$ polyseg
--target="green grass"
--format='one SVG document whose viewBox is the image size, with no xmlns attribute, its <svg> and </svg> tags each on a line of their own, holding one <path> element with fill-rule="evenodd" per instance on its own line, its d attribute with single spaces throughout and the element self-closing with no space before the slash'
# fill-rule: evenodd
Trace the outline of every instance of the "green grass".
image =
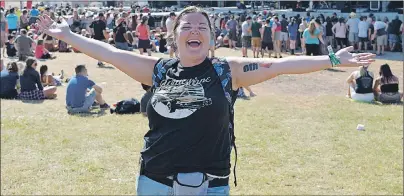
<svg viewBox="0 0 404 196">
<path fill-rule="evenodd" d="M 239 101 L 236 105 L 236 133 L 239 159 L 237 168 L 238 186 L 234 187 L 232 183 L 231 194 L 332 194 L 336 195 L 347 194 L 398 194 L 403 195 L 403 118 L 401 105 L 385 105 L 357 103 L 337 96 L 304 96 L 262 95 L 249 101 Z M 24 103 L 17 103 L 15 107 L 10 107 L 11 101 L 2 102 L 1 138 L 1 189 L 3 195 L 42 194 L 54 195 L 67 194 L 116 195 L 135 194 L 139 154 L 143 144 L 143 136 L 148 128 L 148 121 L 140 115 L 121 116 L 107 115 L 95 117 L 68 116 L 64 110 L 58 110 L 54 112 L 43 112 L 38 109 L 44 106 L 28 104 L 32 111 L 26 111 L 20 107 Z M 356 131 L 357 124 L 365 124 L 366 131 Z M 48 101 L 47 105 L 59 104 Z"/>
</svg>

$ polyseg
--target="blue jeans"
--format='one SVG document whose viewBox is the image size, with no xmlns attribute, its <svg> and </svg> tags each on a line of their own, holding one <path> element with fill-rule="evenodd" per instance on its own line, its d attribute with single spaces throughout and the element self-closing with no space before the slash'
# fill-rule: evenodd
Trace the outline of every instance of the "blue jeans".
<svg viewBox="0 0 404 196">
<path fill-rule="evenodd" d="M 124 42 L 116 42 L 115 44 L 116 48 L 123 50 L 124 50 L 128 51 L 129 49 L 128 43 Z"/>
<path fill-rule="evenodd" d="M 173 188 L 160 183 L 153 180 L 143 175 L 142 175 L 138 177 L 137 183 L 137 187 L 136 189 L 137 195 L 173 195 Z M 222 187 L 218 187 L 210 188 L 208 190 L 208 195 L 219 195 L 228 196 L 230 190 L 229 186 L 220 186 Z"/>
<path fill-rule="evenodd" d="M 96 98 L 96 93 L 94 89 L 90 89 L 92 90 L 86 96 L 82 107 L 73 108 L 69 106 L 66 107 L 68 111 L 68 112 L 75 113 L 89 112 Z"/>
</svg>

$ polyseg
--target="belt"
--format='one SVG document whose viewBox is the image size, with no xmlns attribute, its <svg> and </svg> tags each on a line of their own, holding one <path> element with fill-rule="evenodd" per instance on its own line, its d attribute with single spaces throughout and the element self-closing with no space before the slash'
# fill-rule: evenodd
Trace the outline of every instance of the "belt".
<svg viewBox="0 0 404 196">
<path fill-rule="evenodd" d="M 173 179 L 167 178 L 169 177 L 164 177 L 160 175 L 157 175 L 149 173 L 142 169 L 141 168 L 140 175 L 143 175 L 155 181 L 170 187 L 173 187 Z M 224 186 L 227 186 L 229 181 L 229 178 L 219 179 L 220 178 L 216 178 L 214 179 L 209 181 L 209 188 Z"/>
</svg>

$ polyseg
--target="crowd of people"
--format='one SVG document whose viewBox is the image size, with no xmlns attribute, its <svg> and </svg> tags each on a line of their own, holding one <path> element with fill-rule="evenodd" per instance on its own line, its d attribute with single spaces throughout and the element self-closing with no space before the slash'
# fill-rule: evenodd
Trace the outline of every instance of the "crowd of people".
<svg viewBox="0 0 404 196">
<path fill-rule="evenodd" d="M 3 58 L 5 53 L 11 58 L 17 58 L 21 61 L 26 61 L 26 65 L 22 75 L 22 83 L 18 97 L 14 90 L 7 88 L 2 93 L 2 97 L 7 98 L 36 99 L 51 98 L 55 97 L 56 86 L 61 85 L 61 78 L 44 76 L 45 67 L 41 68 L 39 79 L 34 71 L 36 64 L 31 57 L 38 59 L 52 59 L 57 57 L 51 52 L 81 52 L 63 41 L 41 32 L 36 24 L 40 21 L 40 16 L 47 15 L 59 24 L 66 21 L 73 33 L 108 43 L 119 49 L 130 51 L 138 49 L 140 54 L 146 53 L 149 57 L 154 52 L 164 53 L 174 57 L 176 48 L 173 37 L 174 21 L 177 16 L 173 11 L 157 25 L 151 13 L 143 13 L 139 8 L 128 11 L 112 8 L 106 11 L 95 14 L 89 11 L 79 11 L 70 7 L 50 8 L 40 8 L 35 6 L 30 9 L 25 9 L 21 11 L 17 8 L 2 10 L 0 14 L 1 24 L 1 45 L 3 49 Z M 298 16 L 288 18 L 284 15 L 272 14 L 267 11 L 258 13 L 254 12 L 238 14 L 226 13 L 209 15 L 213 35 L 210 44 L 210 56 L 215 58 L 215 49 L 219 47 L 228 47 L 236 50 L 241 47 L 242 57 L 248 57 L 248 49 L 252 50 L 254 58 L 264 57 L 266 53 L 270 57 L 281 58 L 284 53 L 290 51 L 289 55 L 295 55 L 299 49 L 306 55 L 315 55 L 327 54 L 326 46 L 331 45 L 335 48 L 341 49 L 347 46 L 354 46 L 358 52 L 372 50 L 379 55 L 383 55 L 385 50 L 396 51 L 402 50 L 400 43 L 403 37 L 403 24 L 397 17 L 389 23 L 388 19 L 375 18 L 373 14 L 357 17 L 355 13 L 351 13 L 348 20 L 338 16 L 334 13 L 331 17 L 325 17 L 321 14 L 315 18 L 308 13 L 305 17 Z M 91 82 L 85 81 L 85 86 L 91 87 L 90 99 L 104 107 L 109 106 L 103 100 L 101 96 L 102 89 Z M 6 78 L 13 78 L 18 66 L 13 63 L 7 66 L 8 73 L 1 74 Z M 361 75 L 356 73 L 351 75 L 349 81 L 351 87 L 353 87 L 356 79 Z M 353 98 L 357 97 L 354 88 L 350 88 L 348 96 Z M 242 87 L 238 95 L 242 98 L 249 99 Z M 32 79 L 30 84 L 26 87 L 29 82 L 24 78 L 29 72 Z M 243 88 L 248 90 L 250 97 L 255 96 L 254 92 L 247 86 Z M 98 66 L 104 66 L 103 62 L 99 61 Z M 13 79 L 8 84 L 15 86 Z M 86 70 L 82 66 L 79 70 Z M 74 78 L 70 84 L 78 79 Z M 78 104 L 73 104 L 75 108 Z"/>
<path fill-rule="evenodd" d="M 146 111 L 149 122 L 149 130 L 145 135 L 145 144 L 141 154 L 140 167 L 136 190 L 138 195 L 229 195 L 229 184 L 231 152 L 234 148 L 237 157 L 234 129 L 234 105 L 240 88 L 261 83 L 283 74 L 303 74 L 335 67 L 362 67 L 358 77 L 354 76 L 355 84 L 349 81 L 356 93 L 367 93 L 359 89 L 363 86 L 368 90 L 369 83 L 362 72 L 374 61 L 372 53 L 351 53 L 352 47 L 343 48 L 335 53 L 335 56 L 327 55 L 318 56 L 314 48 L 316 35 L 320 41 L 323 32 L 311 18 L 308 27 L 301 32 L 308 53 L 315 56 L 298 56 L 281 59 L 257 58 L 264 42 L 268 50 L 275 48 L 275 57 L 282 58 L 282 44 L 286 43 L 285 49 L 290 49 L 287 43 L 300 21 L 283 22 L 276 16 L 265 18 L 264 29 L 260 24 L 268 14 L 252 15 L 230 16 L 229 21 L 223 20 L 218 22 L 224 26 L 217 33 L 215 15 L 210 15 L 200 8 L 191 6 L 177 14 L 171 13 L 159 32 L 150 22 L 151 16 L 141 16 L 138 23 L 122 12 L 116 20 L 112 19 L 112 32 L 109 32 L 108 13 L 98 13 L 95 20 L 88 25 L 89 37 L 80 23 L 65 24 L 61 18 L 52 18 L 51 12 L 36 19 L 38 24 L 33 26 L 37 35 L 46 34 L 72 48 L 98 60 L 98 65 L 103 66 L 103 62 L 110 63 L 129 76 L 140 83 L 147 92 Z M 63 71 L 58 77 L 49 76 L 47 67 L 41 66 L 40 72 L 36 71 L 38 64 L 36 58 L 27 56 L 21 74 L 18 62 L 10 62 L 1 74 L 2 96 L 4 88 L 9 95 L 23 99 L 40 99 L 56 97 L 57 82 L 64 79 Z M 95 104 L 103 108 L 110 108 L 102 96 L 102 89 L 89 79 L 87 69 L 83 64 L 75 67 L 75 76 L 71 77 L 67 85 L 66 106 L 69 113 L 86 112 Z M 214 49 L 220 36 L 224 39 L 227 35 L 231 40 L 231 48 L 238 47 L 241 42 L 243 57 L 207 58 L 214 55 Z M 150 36 L 154 29 L 156 34 L 166 32 L 165 40 L 168 54 L 173 58 L 160 58 L 151 56 L 151 50 L 162 45 L 162 40 L 152 43 Z M 394 90 L 394 86 L 389 87 L 395 77 L 384 66 L 378 84 L 380 88 L 379 97 Z M 137 46 L 132 45 L 129 38 L 134 32 L 138 40 Z M 255 58 L 248 58 L 247 50 L 252 43 Z M 138 48 L 141 55 L 126 51 L 131 49 L 130 45 Z M 286 33 L 281 27 L 287 23 Z M 54 25 L 55 21 L 63 24 Z M 149 56 L 142 55 L 145 51 Z M 234 172 L 235 185 L 237 180 Z"/>
</svg>

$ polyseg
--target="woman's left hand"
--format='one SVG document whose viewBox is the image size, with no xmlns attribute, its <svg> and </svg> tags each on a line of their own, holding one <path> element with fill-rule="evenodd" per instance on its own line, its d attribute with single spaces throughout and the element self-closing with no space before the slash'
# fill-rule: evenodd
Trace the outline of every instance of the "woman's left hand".
<svg viewBox="0 0 404 196">
<path fill-rule="evenodd" d="M 377 55 L 370 53 L 351 53 L 352 50 L 353 52 L 354 47 L 352 46 L 348 47 L 347 47 L 340 50 L 335 53 L 336 55 L 339 59 L 341 63 L 342 64 L 337 66 L 346 67 L 355 67 L 359 66 L 368 65 L 375 61 L 373 58 Z"/>
</svg>

